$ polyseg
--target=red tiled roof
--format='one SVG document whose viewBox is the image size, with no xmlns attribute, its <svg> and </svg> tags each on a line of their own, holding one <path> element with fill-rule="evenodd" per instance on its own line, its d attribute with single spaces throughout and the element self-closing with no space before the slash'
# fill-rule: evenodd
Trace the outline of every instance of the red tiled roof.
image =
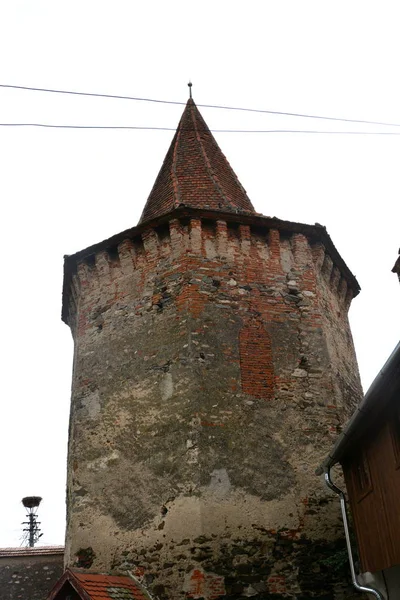
<svg viewBox="0 0 400 600">
<path fill-rule="evenodd" d="M 49 595 L 48 600 L 56 600 L 64 586 L 68 582 L 72 585 L 83 600 L 149 600 L 150 596 L 139 584 L 129 577 L 103 574 L 78 572 L 67 569 L 63 576 Z"/>
<path fill-rule="evenodd" d="M 119 600 L 119 596 L 123 600 L 129 600 L 129 591 L 132 596 L 132 600 L 147 600 L 145 595 L 136 582 L 130 578 L 125 576 L 114 576 L 98 574 L 92 574 L 73 572 L 74 577 L 78 580 L 82 587 L 92 600 Z"/>
<path fill-rule="evenodd" d="M 254 213 L 254 208 L 245 191 L 221 150 L 192 99 L 189 99 L 185 108 L 174 137 L 157 178 L 145 206 L 139 224 L 169 212 L 181 205 L 194 208 L 205 208 L 224 211 L 242 212 L 242 211 Z"/>
</svg>

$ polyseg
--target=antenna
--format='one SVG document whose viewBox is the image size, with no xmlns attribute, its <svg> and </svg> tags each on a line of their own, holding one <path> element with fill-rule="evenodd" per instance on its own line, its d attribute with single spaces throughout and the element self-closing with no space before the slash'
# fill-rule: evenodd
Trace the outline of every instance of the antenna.
<svg viewBox="0 0 400 600">
<path fill-rule="evenodd" d="M 41 531 L 39 527 L 40 523 L 37 519 L 37 509 L 41 502 L 42 498 L 38 496 L 31 496 L 22 498 L 22 503 L 27 510 L 27 515 L 28 521 L 21 523 L 24 525 L 28 525 L 28 527 L 23 529 L 23 542 L 29 547 L 34 547 L 35 544 L 43 534 L 39 532 Z"/>
</svg>

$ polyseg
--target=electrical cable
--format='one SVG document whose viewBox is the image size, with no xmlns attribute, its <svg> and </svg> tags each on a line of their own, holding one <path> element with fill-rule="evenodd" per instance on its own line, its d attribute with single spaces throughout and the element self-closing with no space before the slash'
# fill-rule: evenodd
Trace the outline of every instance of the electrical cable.
<svg viewBox="0 0 400 600">
<path fill-rule="evenodd" d="M 176 131 L 176 128 L 164 127 L 138 126 L 111 126 L 89 125 L 72 125 L 56 124 L 34 123 L 0 123 L 0 127 L 27 127 L 50 128 L 73 129 L 114 130 L 144 130 L 167 131 Z M 390 135 L 395 136 L 400 135 L 400 132 L 348 131 L 330 131 L 308 130 L 288 130 L 284 129 L 264 130 L 239 130 L 217 129 L 208 130 L 214 133 L 287 133 L 337 135 Z"/>
<path fill-rule="evenodd" d="M 198 107 L 251 112 L 294 117 L 326 120 L 344 122 L 365 124 L 396 127 L 400 127 L 400 124 L 377 121 L 344 118 L 288 112 L 248 108 L 206 104 L 197 104 Z M 0 84 L 0 88 L 4 88 L 31 91 L 82 96 L 139 101 L 175 105 L 186 105 L 187 102 L 161 100 L 155 99 L 117 95 L 73 91 L 12 85 Z"/>
</svg>

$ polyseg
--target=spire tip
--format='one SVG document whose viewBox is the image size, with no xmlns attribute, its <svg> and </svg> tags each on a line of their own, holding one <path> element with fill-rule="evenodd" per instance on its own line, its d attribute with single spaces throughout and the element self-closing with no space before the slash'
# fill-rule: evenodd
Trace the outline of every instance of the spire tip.
<svg viewBox="0 0 400 600">
<path fill-rule="evenodd" d="M 188 82 L 189 91 L 190 99 L 192 99 L 192 85 L 193 85 L 191 81 Z"/>
</svg>

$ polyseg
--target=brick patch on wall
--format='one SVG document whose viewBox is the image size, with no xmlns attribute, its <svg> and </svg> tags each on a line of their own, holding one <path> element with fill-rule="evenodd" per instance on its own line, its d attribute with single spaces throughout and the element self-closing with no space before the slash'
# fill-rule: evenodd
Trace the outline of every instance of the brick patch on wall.
<svg viewBox="0 0 400 600">
<path fill-rule="evenodd" d="M 269 400 L 273 398 L 274 390 L 274 376 L 271 343 L 269 335 L 262 323 L 257 321 L 253 321 L 241 329 L 239 342 L 241 377 L 242 391 L 259 398 L 265 398 Z"/>
</svg>

